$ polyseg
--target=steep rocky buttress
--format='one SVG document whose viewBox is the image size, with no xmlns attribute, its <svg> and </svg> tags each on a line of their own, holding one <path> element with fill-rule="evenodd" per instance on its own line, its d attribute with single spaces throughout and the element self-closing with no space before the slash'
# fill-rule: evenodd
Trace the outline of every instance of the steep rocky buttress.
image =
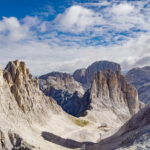
<svg viewBox="0 0 150 150">
<path fill-rule="evenodd" d="M 49 98 L 43 95 L 39 89 L 38 77 L 34 79 L 30 72 L 29 73 L 29 69 L 27 69 L 24 62 L 15 61 L 13 62 L 9 62 L 5 69 L 3 73 L 4 78 L 7 82 L 10 88 L 11 92 L 15 99 L 19 107 L 25 114 L 30 113 L 33 115 L 41 112 L 41 114 L 46 113 L 46 111 L 52 107 L 53 103 L 50 102 Z M 41 100 L 42 98 L 42 102 Z M 37 116 L 36 114 L 35 116 Z"/>
<path fill-rule="evenodd" d="M 116 72 L 109 70 L 105 70 L 107 71 L 95 73 L 93 82 L 90 91 L 89 89 L 90 95 L 90 104 L 91 108 L 88 112 L 88 117 L 90 118 L 91 117 L 96 119 L 94 120 L 99 120 L 100 122 L 102 121 L 106 123 L 115 122 L 124 122 L 139 111 L 140 109 L 144 107 L 144 104 L 139 101 L 137 91 L 132 85 L 127 83 L 126 79 L 121 75 L 120 71 L 116 71 Z"/>
<path fill-rule="evenodd" d="M 28 131 L 23 132 L 20 128 L 29 128 L 33 123 L 41 125 L 46 123 L 47 119 L 51 117 L 54 114 L 58 114 L 62 112 L 62 110 L 55 102 L 52 98 L 46 97 L 39 89 L 38 79 L 34 79 L 27 68 L 26 67 L 24 62 L 14 61 L 10 62 L 9 62 L 5 69 L 2 71 L 1 67 L 0 70 L 0 115 L 1 113 L 0 131 L 1 141 L 0 146 L 3 149 L 28 149 L 26 150 L 34 149 L 31 145 L 26 143 L 27 142 L 23 138 L 18 135 L 19 131 L 23 136 L 23 134 Z M 29 135 L 30 136 L 33 134 Z"/>
<path fill-rule="evenodd" d="M 116 71 L 121 71 L 121 69 L 120 65 L 114 62 L 106 61 L 96 61 L 85 69 L 79 69 L 75 71 L 73 75 L 74 79 L 82 84 L 85 89 L 89 89 L 92 83 L 93 79 L 94 73 L 101 71 L 109 70 Z"/>
</svg>

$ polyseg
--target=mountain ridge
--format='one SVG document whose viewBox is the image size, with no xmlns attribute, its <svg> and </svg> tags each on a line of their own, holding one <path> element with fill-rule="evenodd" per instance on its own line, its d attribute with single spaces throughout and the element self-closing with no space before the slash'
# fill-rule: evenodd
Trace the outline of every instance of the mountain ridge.
<svg viewBox="0 0 150 150">
<path fill-rule="evenodd" d="M 146 104 L 150 101 L 150 96 L 149 92 L 150 88 L 150 66 L 146 66 L 144 67 L 137 67 L 130 70 L 128 72 L 126 75 L 126 77 L 127 81 L 134 85 L 137 88 L 139 96 L 139 99 Z"/>
</svg>

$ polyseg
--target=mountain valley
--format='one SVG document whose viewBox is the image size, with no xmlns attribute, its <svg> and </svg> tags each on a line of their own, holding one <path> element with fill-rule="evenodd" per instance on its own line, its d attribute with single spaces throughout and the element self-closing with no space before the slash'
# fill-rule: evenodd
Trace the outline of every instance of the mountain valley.
<svg viewBox="0 0 150 150">
<path fill-rule="evenodd" d="M 146 106 L 139 100 L 137 91 L 135 87 L 127 82 L 125 77 L 121 73 L 121 69 L 118 64 L 115 67 L 113 62 L 108 62 L 104 65 L 106 61 L 95 62 L 99 68 L 97 72 L 94 71 L 89 73 L 94 76 L 93 77 L 92 81 L 86 77 L 90 86 L 88 90 L 84 83 L 78 81 L 71 75 L 66 73 L 54 72 L 41 76 L 39 78 L 34 78 L 30 72 L 26 67 L 25 63 L 17 60 L 15 61 L 9 62 L 5 69 L 0 71 L 0 111 L 1 115 L 0 130 L 1 143 L 0 148 L 3 150 L 7 150 L 11 149 L 16 150 L 33 150 L 31 149 L 40 150 L 58 150 L 81 149 L 84 144 L 87 150 L 97 150 L 111 150 L 121 148 L 123 147 L 122 143 L 126 145 L 131 133 L 138 131 L 141 137 L 136 137 L 135 139 L 137 143 L 144 138 L 150 137 L 146 131 L 149 131 L 148 125 L 149 125 L 148 117 L 149 105 Z M 135 146 L 133 143 L 128 146 Z M 145 141 L 147 146 L 149 141 Z M 123 134 L 123 138 L 119 137 Z M 137 123 L 140 119 L 140 124 Z"/>
</svg>

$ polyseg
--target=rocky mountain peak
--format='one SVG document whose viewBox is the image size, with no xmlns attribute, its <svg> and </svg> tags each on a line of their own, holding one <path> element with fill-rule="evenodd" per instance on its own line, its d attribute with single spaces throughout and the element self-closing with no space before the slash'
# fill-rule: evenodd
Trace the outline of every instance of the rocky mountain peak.
<svg viewBox="0 0 150 150">
<path fill-rule="evenodd" d="M 54 77 L 59 78 L 63 80 L 72 79 L 72 76 L 70 74 L 59 72 L 53 72 L 40 76 L 40 79 L 48 79 L 50 77 Z"/>
<path fill-rule="evenodd" d="M 114 62 L 107 61 L 103 60 L 105 61 L 97 61 L 92 64 L 88 67 L 88 69 L 92 68 L 94 70 L 101 70 L 102 71 L 109 70 L 109 69 L 113 71 L 121 71 L 121 69 L 120 65 Z"/>
<path fill-rule="evenodd" d="M 80 118 L 77 118 L 70 116 L 62 111 L 53 98 L 45 96 L 39 89 L 38 84 L 38 78 L 34 78 L 26 67 L 25 62 L 15 61 L 9 62 L 4 70 L 0 69 L 0 112 L 1 116 L 0 131 L 0 136 L 1 140 L 0 147 L 2 149 L 48 149 L 46 148 L 55 149 L 64 149 L 63 144 L 69 141 L 74 144 L 80 144 L 77 148 L 81 147 L 82 143 L 88 141 L 96 142 L 99 138 L 99 133 L 105 135 L 106 132 L 119 126 L 126 121 L 141 108 L 141 104 L 138 100 L 137 92 L 134 87 L 126 82 L 126 81 L 119 71 L 108 70 L 97 72 L 93 75 L 92 85 L 85 93 L 80 95 L 79 92 L 82 87 L 79 82 L 75 81 L 71 75 L 60 73 L 52 73 L 45 78 L 47 79 L 41 79 L 50 95 L 48 96 L 54 96 L 63 103 L 61 103 L 64 110 L 69 113 Z M 54 141 L 60 141 L 59 145 Z M 83 71 L 81 75 L 85 75 Z M 48 139 L 50 142 L 44 141 Z M 65 147 L 69 149 L 73 147 Z"/>
<path fill-rule="evenodd" d="M 27 80 L 28 78 L 32 80 L 33 80 L 33 76 L 32 75 L 29 71 L 29 69 L 27 69 L 25 64 L 24 62 L 20 62 L 17 60 L 15 61 L 9 62 L 4 71 L 4 76 L 9 84 L 12 82 L 12 83 L 16 83 L 18 87 L 19 85 L 19 80 L 23 80 L 21 79 Z"/>
<path fill-rule="evenodd" d="M 130 84 L 128 84 L 126 80 L 119 70 L 115 72 L 110 70 L 107 70 L 103 72 L 98 72 L 94 74 L 94 78 L 90 91 L 91 106 L 93 110 L 97 110 L 99 114 L 100 113 L 102 114 L 104 113 L 102 112 L 107 110 L 109 113 L 110 111 L 121 120 L 124 121 L 125 121 L 130 118 L 130 117 L 136 113 L 141 109 L 142 105 L 138 98 L 137 90 Z"/>
<path fill-rule="evenodd" d="M 64 106 L 65 104 L 66 106 L 67 101 L 71 99 L 75 92 L 77 92 L 79 96 L 83 96 L 84 92 L 84 91 L 80 83 L 74 80 L 74 79 L 70 74 L 58 72 L 52 72 L 45 75 L 40 76 L 39 78 L 39 82 L 40 88 L 44 93 L 45 95 L 53 97 L 62 108 L 65 109 Z"/>
<path fill-rule="evenodd" d="M 39 89 L 38 77 L 34 79 L 32 75 L 29 70 L 28 68 L 27 70 L 25 63 L 17 60 L 15 61 L 13 61 L 9 62 L 3 72 L 3 76 L 7 83 L 8 83 L 10 90 L 16 101 L 21 110 L 25 113 L 36 111 L 44 108 L 45 107 L 39 107 L 39 109 L 34 105 L 37 105 L 40 103 L 42 104 L 40 101 L 43 99 L 43 105 L 47 104 L 46 103 L 51 107 L 49 102 L 51 102 L 48 97 L 44 96 L 42 92 Z M 33 107 L 35 106 L 35 108 Z"/>
<path fill-rule="evenodd" d="M 80 69 L 74 72 L 73 77 L 74 75 L 75 80 L 76 80 L 81 83 L 82 83 L 82 84 L 86 90 L 87 89 L 90 88 L 91 84 L 93 80 L 94 73 L 107 70 L 117 71 L 121 71 L 121 68 L 119 64 L 113 62 L 105 61 L 97 61 L 95 62 L 89 66 L 88 65 L 87 69 Z"/>
<path fill-rule="evenodd" d="M 46 90 L 47 91 L 49 87 L 54 87 L 56 89 L 61 89 L 67 91 L 71 92 L 69 93 L 75 93 L 73 92 L 77 91 L 83 94 L 84 92 L 84 91 L 81 85 L 76 81 L 74 79 L 70 74 L 58 72 L 53 72 L 49 73 L 45 75 L 43 75 L 39 77 L 40 81 L 40 87 L 42 90 Z"/>
<path fill-rule="evenodd" d="M 15 98 L 17 102 L 19 107 L 23 110 L 23 112 L 27 111 L 28 108 L 28 111 L 30 107 L 26 108 L 24 107 L 27 105 L 24 105 L 24 99 L 25 101 L 27 97 L 25 96 L 29 96 L 30 92 L 30 91 L 29 87 L 30 88 L 28 83 L 30 82 L 31 84 L 33 83 L 33 79 L 31 73 L 30 75 L 28 68 L 27 70 L 24 62 L 20 62 L 17 60 L 15 61 L 9 62 L 4 71 L 4 77 L 10 87 L 11 91 Z M 28 102 L 29 105 L 31 105 L 31 102 Z M 26 95 L 22 96 L 22 94 L 23 93 Z"/>
</svg>

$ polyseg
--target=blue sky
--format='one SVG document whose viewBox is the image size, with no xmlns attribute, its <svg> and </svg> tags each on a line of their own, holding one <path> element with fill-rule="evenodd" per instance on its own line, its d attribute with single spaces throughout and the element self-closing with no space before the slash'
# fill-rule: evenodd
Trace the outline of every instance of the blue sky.
<svg viewBox="0 0 150 150">
<path fill-rule="evenodd" d="M 38 75 L 52 71 L 72 72 L 76 69 L 82 67 L 86 67 L 94 61 L 103 60 L 108 60 L 117 62 L 122 65 L 123 70 L 127 70 L 133 67 L 148 65 L 150 65 L 150 16 L 149 18 L 150 10 L 150 0 L 83 0 L 26 0 L 0 0 L 0 64 L 4 67 L 8 61 L 17 59 L 25 61 L 33 74 L 38 74 Z"/>
</svg>

